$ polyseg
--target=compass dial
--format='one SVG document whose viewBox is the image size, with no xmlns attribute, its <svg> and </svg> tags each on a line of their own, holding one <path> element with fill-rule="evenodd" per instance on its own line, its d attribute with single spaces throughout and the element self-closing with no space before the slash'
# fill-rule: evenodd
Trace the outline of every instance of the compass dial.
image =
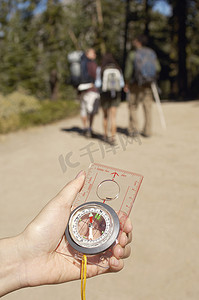
<svg viewBox="0 0 199 300">
<path fill-rule="evenodd" d="M 90 203 L 85 203 L 79 206 L 71 213 L 67 227 L 65 232 L 67 240 L 74 249 L 82 253 L 87 254 L 96 254 L 104 251 L 111 247 L 117 238 L 119 233 L 120 227 L 119 219 L 117 215 L 113 209 L 105 203 L 93 202 L 88 202 Z"/>
</svg>

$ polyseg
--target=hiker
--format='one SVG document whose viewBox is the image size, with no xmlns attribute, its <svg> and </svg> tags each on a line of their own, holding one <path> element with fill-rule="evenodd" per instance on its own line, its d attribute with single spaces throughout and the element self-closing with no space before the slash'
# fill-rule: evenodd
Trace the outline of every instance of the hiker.
<svg viewBox="0 0 199 300">
<path fill-rule="evenodd" d="M 78 90 L 80 94 L 80 113 L 83 125 L 83 134 L 88 137 L 92 137 L 93 135 L 92 128 L 94 117 L 97 114 L 99 105 L 99 94 L 97 89 L 94 84 L 96 77 L 96 73 L 97 65 L 95 61 L 96 57 L 96 54 L 94 48 L 90 48 L 82 55 L 81 60 L 81 74 L 80 83 L 78 86 Z"/>
<path fill-rule="evenodd" d="M 18 289 L 37 286 L 62 283 L 80 279 L 80 274 L 81 264 L 72 263 L 61 253 L 66 251 L 66 255 L 71 255 L 70 249 L 67 245 L 64 234 L 71 210 L 71 206 L 74 200 L 84 183 L 85 179 L 85 172 L 82 171 L 71 181 L 47 204 L 30 224 L 26 227 L 24 231 L 16 236 L 8 238 L 0 239 L 0 255 L 1 259 L 0 280 L 0 297 Z M 132 239 L 132 225 L 130 219 L 128 218 L 121 234 L 118 238 L 118 242 L 113 246 L 113 255 L 110 259 L 108 269 L 97 266 L 98 260 L 92 264 L 87 266 L 87 276 L 92 277 L 102 273 L 117 272 L 123 269 L 124 265 L 123 259 L 129 257 L 131 248 L 129 244 Z"/>
<path fill-rule="evenodd" d="M 112 145 L 116 144 L 115 138 L 117 126 L 116 128 L 116 117 L 117 107 L 119 106 L 121 97 L 121 91 L 124 86 L 124 81 L 123 76 L 121 70 L 111 53 L 106 53 L 102 58 L 100 74 L 101 78 L 101 88 L 100 99 L 103 112 L 103 119 L 104 137 L 104 141 L 108 142 Z M 109 122 L 110 120 L 110 127 L 111 135 L 109 138 L 108 130 Z M 97 78 L 100 75 L 98 74 Z"/>
<path fill-rule="evenodd" d="M 129 119 L 128 134 L 133 137 L 139 135 L 138 129 L 137 110 L 140 103 L 144 104 L 143 105 L 145 120 L 144 127 L 140 134 L 145 137 L 150 137 L 152 133 L 152 110 L 153 96 L 151 88 L 151 83 L 156 81 L 158 73 L 159 73 L 161 68 L 155 52 L 150 48 L 146 47 L 147 43 L 147 37 L 143 35 L 136 37 L 133 41 L 133 46 L 135 47 L 135 51 L 130 51 L 127 57 L 125 75 L 125 92 L 129 92 L 128 102 L 129 112 Z"/>
</svg>

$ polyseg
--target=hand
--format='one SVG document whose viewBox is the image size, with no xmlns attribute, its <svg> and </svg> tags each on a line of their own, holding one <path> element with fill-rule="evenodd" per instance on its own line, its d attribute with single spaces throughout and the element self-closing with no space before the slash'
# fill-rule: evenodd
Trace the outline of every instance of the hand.
<svg viewBox="0 0 199 300">
<path fill-rule="evenodd" d="M 66 185 L 55 198 L 48 203 L 39 214 L 27 227 L 20 235 L 14 238 L 2 240 L 0 244 L 0 255 L 3 254 L 4 261 L 9 261 L 10 267 L 6 269 L 7 276 L 4 276 L 4 284 L 3 295 L 11 291 L 24 287 L 60 283 L 75 280 L 80 278 L 80 266 L 72 263 L 65 258 L 60 252 L 69 252 L 68 245 L 64 234 L 71 210 L 71 206 L 77 194 L 81 189 L 84 183 L 85 177 L 85 172 L 80 172 L 77 177 Z M 87 265 L 87 277 L 91 277 L 103 273 L 120 271 L 124 265 L 123 259 L 130 255 L 130 248 L 129 244 L 132 238 L 132 224 L 128 218 L 123 232 L 119 238 L 119 243 L 113 249 L 113 255 L 110 260 L 108 270 L 95 265 Z M 10 281 L 9 270 L 12 271 L 12 281 Z M 12 256 L 7 259 L 7 253 L 13 253 Z M 9 252 L 9 245 L 13 249 Z M 1 284 L 1 272 L 0 274 L 0 286 Z M 8 250 L 3 250 L 6 246 Z M 15 279 L 14 274 L 17 274 Z"/>
<path fill-rule="evenodd" d="M 124 89 L 123 89 L 125 93 L 128 93 L 129 91 L 129 85 L 127 84 L 125 84 Z"/>
</svg>

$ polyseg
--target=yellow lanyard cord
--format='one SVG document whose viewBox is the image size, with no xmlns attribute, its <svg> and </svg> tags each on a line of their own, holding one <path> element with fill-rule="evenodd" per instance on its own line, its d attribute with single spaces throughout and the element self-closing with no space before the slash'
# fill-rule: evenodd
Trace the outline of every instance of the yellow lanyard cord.
<svg viewBox="0 0 199 300">
<path fill-rule="evenodd" d="M 86 300 L 85 295 L 86 284 L 86 280 L 87 264 L 87 259 L 86 255 L 83 255 L 82 261 L 81 276 L 81 300 Z"/>
</svg>

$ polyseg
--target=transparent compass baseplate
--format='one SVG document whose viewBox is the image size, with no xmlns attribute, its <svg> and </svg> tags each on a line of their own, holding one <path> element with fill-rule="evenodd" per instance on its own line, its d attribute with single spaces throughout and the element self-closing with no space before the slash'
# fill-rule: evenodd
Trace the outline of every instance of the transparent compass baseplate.
<svg viewBox="0 0 199 300">
<path fill-rule="evenodd" d="M 65 233 L 66 246 L 62 253 L 66 258 L 70 258 L 73 263 L 76 262 L 80 263 L 84 253 L 86 254 L 88 259 L 88 263 L 95 264 L 105 268 L 109 268 L 109 259 L 113 254 L 112 250 L 117 241 L 118 237 L 123 230 L 127 219 L 129 216 L 143 179 L 142 175 L 132 172 L 96 163 L 92 163 L 89 167 L 84 184 L 74 201 L 72 210 Z"/>
</svg>

